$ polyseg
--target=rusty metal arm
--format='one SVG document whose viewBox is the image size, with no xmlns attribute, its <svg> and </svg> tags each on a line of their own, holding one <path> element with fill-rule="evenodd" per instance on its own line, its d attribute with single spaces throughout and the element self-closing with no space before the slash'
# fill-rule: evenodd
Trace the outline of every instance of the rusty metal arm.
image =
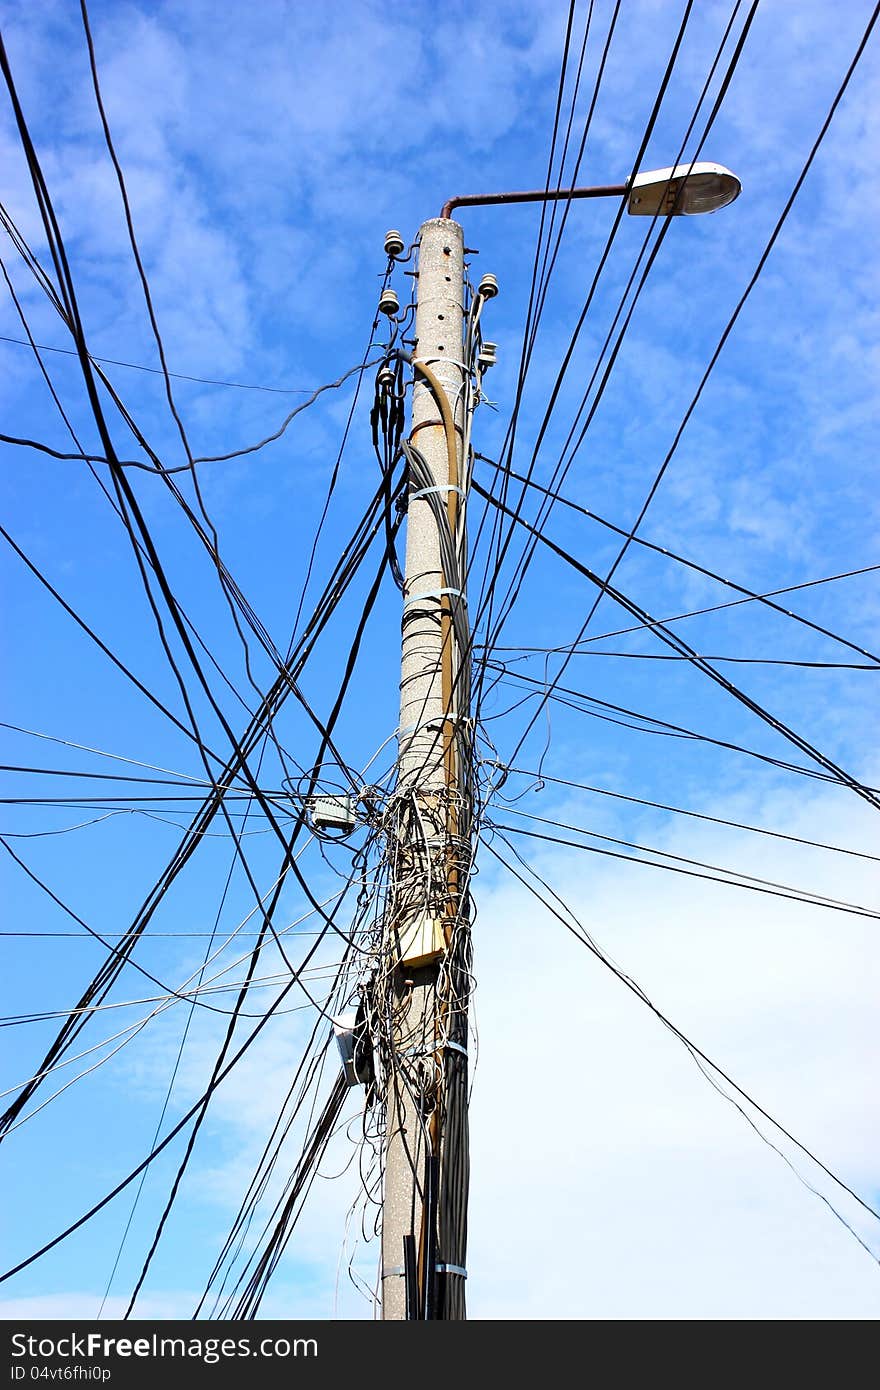
<svg viewBox="0 0 880 1390">
<path fill-rule="evenodd" d="M 590 198 L 625 196 L 630 185 L 624 184 L 567 189 L 518 191 L 489 194 L 467 195 L 451 198 L 443 206 L 439 217 L 446 219 L 451 217 L 453 209 L 465 206 L 477 206 L 532 202 L 544 202 Z"/>
</svg>

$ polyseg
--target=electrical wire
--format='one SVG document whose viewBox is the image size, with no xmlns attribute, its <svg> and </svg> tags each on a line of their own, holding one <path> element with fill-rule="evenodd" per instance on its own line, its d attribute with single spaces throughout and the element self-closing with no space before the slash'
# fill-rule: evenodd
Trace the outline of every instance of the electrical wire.
<svg viewBox="0 0 880 1390">
<path fill-rule="evenodd" d="M 649 614 L 611 585 L 608 578 L 601 578 L 519 515 L 514 514 L 499 501 L 486 494 L 491 503 L 514 517 L 516 521 L 557 555 L 562 558 L 598 588 L 600 597 L 606 593 L 634 616 L 648 625 L 659 639 L 690 660 L 694 668 L 706 675 L 767 724 L 871 804 L 880 808 L 880 802 L 872 791 L 859 782 L 813 745 L 743 692 L 695 652 L 682 638 L 667 629 Z M 512 755 L 513 760 L 538 717 L 536 713 L 531 718 Z M 549 692 L 561 676 L 561 671 L 552 683 L 548 684 L 540 701 L 541 710 L 550 698 Z M 570 651 L 562 670 L 571 658 Z M 590 612 L 596 611 L 594 602 Z"/>
<path fill-rule="evenodd" d="M 669 864 L 662 864 L 625 855 L 613 855 L 615 857 L 725 884 L 829 909 L 880 920 L 880 911 L 801 890 L 790 885 L 777 883 L 720 866 L 597 832 L 573 825 L 541 817 L 509 806 L 506 812 L 594 838 L 703 868 L 717 870 L 717 874 L 701 874 Z M 611 853 L 561 837 L 544 834 L 507 824 L 493 819 L 486 824 L 496 829 L 591 852 Z"/>
<path fill-rule="evenodd" d="M 288 388 L 207 378 L 170 371 L 166 374 L 173 379 L 208 385 L 278 394 L 309 394 L 309 388 Z M 90 354 L 92 363 L 115 366 L 163 376 L 163 369 L 142 364 Z M 78 355 L 74 349 L 42 344 L 36 344 L 40 351 L 73 356 Z M 0 334 L 0 341 L 25 347 L 33 347 L 32 342 Z"/>
<path fill-rule="evenodd" d="M 872 663 L 833 662 L 778 658 L 752 657 L 699 653 L 698 660 L 739 664 L 823 670 L 878 671 L 880 666 Z M 603 657 L 625 659 L 655 661 L 692 661 L 691 656 L 681 655 L 601 650 L 576 652 L 580 656 Z"/>
<path fill-rule="evenodd" d="M 216 808 L 217 794 L 213 794 L 193 821 L 191 830 L 182 842 L 166 870 L 135 919 L 121 951 L 116 954 L 123 965 L 128 958 L 133 944 L 145 929 L 172 880 L 179 873 L 199 842 L 199 833 L 207 827 Z M 244 748 L 252 747 L 267 714 L 274 714 L 291 686 L 286 671 L 284 677 L 279 677 L 267 696 L 245 735 Z M 337 602 L 345 587 L 343 580 L 351 553 L 358 543 L 355 538 L 344 550 L 325 591 Z M 306 658 L 323 624 L 320 616 L 323 604 L 319 602 L 315 619 L 305 629 L 297 648 L 300 664 Z M 88 1003 L 111 986 L 117 972 L 102 970 L 80 1000 L 80 1004 Z M 50 1064 L 72 1041 L 77 1029 L 75 1024 L 63 1029 L 44 1060 L 44 1067 Z M 228 764 L 219 781 L 220 788 L 238 773 L 238 763 Z M 7 1124 L 27 1098 L 24 1094 L 0 1121 Z M 310 899 L 308 885 L 301 880 L 301 885 Z M 350 655 L 348 666 L 349 676 L 353 666 L 353 659 Z M 332 718 L 337 718 L 341 698 Z"/>
<path fill-rule="evenodd" d="M 553 701 L 594 718 L 643 733 L 703 743 L 739 753 L 785 771 L 833 785 L 844 786 L 850 785 L 832 774 L 820 772 L 804 765 L 783 760 L 731 741 L 721 739 L 612 703 L 556 683 L 548 697 Z M 537 697 L 538 692 L 546 692 L 548 683 L 520 672 L 516 672 L 499 678 L 499 682 L 519 688 L 530 687 L 529 694 Z M 621 720 L 598 710 L 613 710 L 626 717 Z M 868 792 L 880 795 L 880 788 L 862 783 Z M 586 704 L 598 706 L 599 709 L 586 708 Z M 629 723 L 630 718 L 642 723 Z M 573 700 L 586 702 L 576 704 Z"/>
<path fill-rule="evenodd" d="M 616 799 L 646 807 L 663 810 L 703 821 L 808 846 L 880 863 L 880 856 L 846 847 L 826 843 L 763 827 L 723 818 L 692 810 L 562 778 L 543 773 L 539 774 L 515 767 L 505 768 L 506 774 L 526 776 L 541 784 L 545 782 Z M 533 790 L 541 790 L 539 785 Z"/>
<path fill-rule="evenodd" d="M 736 602 L 758 602 L 876 662 L 880 661 L 880 656 L 821 625 L 771 601 L 775 596 L 838 579 L 876 571 L 880 566 L 871 566 L 761 594 L 670 550 L 636 535 L 632 537 L 634 543 L 655 552 L 746 596 L 744 600 L 709 607 L 663 619 L 664 624 L 734 606 Z M 628 532 L 594 512 L 566 498 L 557 491 L 552 491 L 507 469 L 509 476 L 618 534 L 626 537 Z M 583 643 L 591 643 L 630 632 L 646 630 L 640 626 L 583 638 Z M 479 458 L 500 470 L 500 465 L 480 454 Z M 559 648 L 534 650 L 570 650 L 567 645 Z M 501 649 L 495 643 L 493 650 Z"/>
</svg>

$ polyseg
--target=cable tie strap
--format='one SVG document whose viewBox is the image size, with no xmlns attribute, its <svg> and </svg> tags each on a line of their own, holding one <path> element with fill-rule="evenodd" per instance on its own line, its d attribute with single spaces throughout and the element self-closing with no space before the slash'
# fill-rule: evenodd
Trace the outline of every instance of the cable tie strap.
<svg viewBox="0 0 880 1390">
<path fill-rule="evenodd" d="M 449 1040 L 443 1046 L 447 1049 L 451 1049 L 460 1053 L 467 1058 L 468 1055 L 468 1051 L 466 1047 L 456 1042 Z"/>
<path fill-rule="evenodd" d="M 385 1278 L 399 1276 L 404 1276 L 405 1272 L 404 1266 L 398 1264 L 397 1266 L 383 1267 L 382 1272 L 382 1278 Z"/>
<path fill-rule="evenodd" d="M 404 600 L 404 608 L 412 604 L 433 598 L 439 599 L 447 595 L 458 597 L 462 603 L 467 604 L 466 595 L 458 588 L 445 587 L 434 591 L 430 591 L 410 596 Z"/>
<path fill-rule="evenodd" d="M 453 491 L 459 494 L 462 500 L 467 500 L 465 491 L 457 485 L 451 484 L 445 484 L 443 485 L 434 485 L 419 489 L 409 493 L 409 500 L 414 501 L 434 493 L 440 493 Z"/>
<path fill-rule="evenodd" d="M 461 1277 L 467 1280 L 467 1270 L 463 1267 L 457 1265 L 442 1263 L 435 1264 L 435 1272 L 456 1275 Z"/>
</svg>

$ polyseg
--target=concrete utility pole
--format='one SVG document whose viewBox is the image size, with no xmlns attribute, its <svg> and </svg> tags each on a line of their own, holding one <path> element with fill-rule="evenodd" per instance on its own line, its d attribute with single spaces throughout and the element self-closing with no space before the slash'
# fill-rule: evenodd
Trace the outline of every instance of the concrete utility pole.
<svg viewBox="0 0 880 1390">
<path fill-rule="evenodd" d="M 466 681 L 461 674 L 470 652 L 460 649 L 465 603 L 443 561 L 441 527 L 455 547 L 458 536 L 459 580 L 464 576 L 462 439 L 466 421 L 466 374 L 463 365 L 463 232 L 455 221 L 438 217 L 421 227 L 418 266 L 411 443 L 424 458 L 426 477 L 410 480 L 404 582 L 398 775 L 386 948 L 394 964 L 386 987 L 390 996 L 384 1063 L 386 1114 L 382 1243 L 382 1318 L 464 1318 L 467 1179 L 467 969 L 470 947 L 467 908 L 470 831 L 461 749 L 469 734 Z"/>
<path fill-rule="evenodd" d="M 494 361 L 494 345 L 473 341 L 483 302 L 498 292 L 493 276 L 484 276 L 465 327 L 463 232 L 450 216 L 454 207 L 624 197 L 628 214 L 666 217 L 715 211 L 735 200 L 741 181 L 721 164 L 693 162 L 635 174 L 623 183 L 570 189 L 497 192 L 451 198 L 420 230 L 414 353 L 389 348 L 389 358 L 411 360 L 414 372 L 412 430 L 405 451 L 409 466 L 408 521 L 404 587 L 398 774 L 389 823 L 391 871 L 384 931 L 384 968 L 376 973 L 369 1033 L 386 1115 L 382 1239 L 382 1314 L 384 1319 L 464 1319 L 468 1177 L 467 1073 L 467 1012 L 470 977 L 469 881 L 472 855 L 473 759 L 469 688 L 470 645 L 465 592 L 467 561 L 463 520 L 468 486 L 472 370 L 476 351 L 477 375 Z M 386 251 L 395 259 L 405 246 L 398 232 L 388 232 Z M 389 315 L 396 313 L 397 295 L 386 290 Z"/>
</svg>

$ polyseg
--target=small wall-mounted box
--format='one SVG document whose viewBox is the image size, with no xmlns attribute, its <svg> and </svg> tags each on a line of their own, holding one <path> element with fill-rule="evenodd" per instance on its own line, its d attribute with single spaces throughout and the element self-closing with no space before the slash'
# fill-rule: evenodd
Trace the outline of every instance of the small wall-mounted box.
<svg viewBox="0 0 880 1390">
<path fill-rule="evenodd" d="M 428 964 L 436 960 L 445 953 L 446 944 L 442 921 L 422 911 L 398 928 L 399 964 L 416 967 Z"/>
<path fill-rule="evenodd" d="M 356 818 L 352 798 L 348 793 L 338 795 L 321 795 L 313 797 L 310 808 L 312 821 L 316 829 L 337 831 L 344 834 L 350 834 L 356 827 Z"/>
<path fill-rule="evenodd" d="M 332 1019 L 333 1032 L 339 1050 L 343 1071 L 347 1085 L 353 1087 L 360 1084 L 368 1085 L 372 1082 L 374 1075 L 371 1045 L 362 1011 L 352 1011 Z"/>
</svg>

